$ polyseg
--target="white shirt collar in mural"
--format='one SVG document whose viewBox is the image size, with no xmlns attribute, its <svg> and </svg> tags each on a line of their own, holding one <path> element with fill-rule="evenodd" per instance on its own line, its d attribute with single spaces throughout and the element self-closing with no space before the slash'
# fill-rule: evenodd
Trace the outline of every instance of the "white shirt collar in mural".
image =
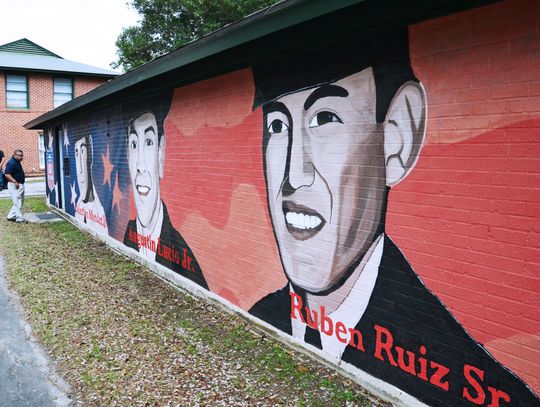
<svg viewBox="0 0 540 407">
<path fill-rule="evenodd" d="M 381 234 L 373 243 L 364 259 L 358 267 L 362 267 L 362 271 L 346 299 L 343 301 L 335 311 L 327 315 L 335 322 L 340 321 L 348 328 L 354 328 L 358 323 L 362 317 L 369 303 L 377 278 L 384 247 L 384 234 Z M 340 359 L 348 343 L 342 343 L 333 335 L 329 336 L 321 333 L 321 342 L 323 351 L 336 358 Z M 306 324 L 302 322 L 299 318 L 291 318 L 292 334 L 295 338 L 303 339 L 306 331 Z M 289 291 L 294 292 L 291 285 Z"/>
</svg>

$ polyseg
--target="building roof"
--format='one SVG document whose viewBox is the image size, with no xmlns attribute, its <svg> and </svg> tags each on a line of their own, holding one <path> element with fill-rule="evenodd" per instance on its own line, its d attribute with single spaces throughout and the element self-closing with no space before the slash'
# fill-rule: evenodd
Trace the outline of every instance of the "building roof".
<svg viewBox="0 0 540 407">
<path fill-rule="evenodd" d="M 267 62 L 273 58 L 290 56 L 349 35 L 365 36 L 492 3 L 498 0 L 343 0 L 336 1 L 319 0 L 284 0 L 203 37 L 128 72 L 89 92 L 25 124 L 26 129 L 41 129 L 77 114 L 81 114 L 170 86 L 176 87 L 251 66 L 255 63 Z"/>
<path fill-rule="evenodd" d="M 118 76 L 115 71 L 100 68 L 65 59 L 25 38 L 0 46 L 0 69 L 14 71 L 26 71 L 43 72 L 84 75 L 111 78 Z"/>
<path fill-rule="evenodd" d="M 22 39 L 11 42 L 0 46 L 0 52 L 7 52 L 38 55 L 47 56 L 51 56 L 59 58 L 63 58 L 58 55 L 23 37 Z"/>
</svg>

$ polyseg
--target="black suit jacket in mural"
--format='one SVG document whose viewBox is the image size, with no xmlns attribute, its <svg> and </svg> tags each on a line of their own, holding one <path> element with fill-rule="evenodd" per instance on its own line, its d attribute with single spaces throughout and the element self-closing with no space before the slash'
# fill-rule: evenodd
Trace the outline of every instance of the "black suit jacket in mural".
<svg viewBox="0 0 540 407">
<path fill-rule="evenodd" d="M 186 242 L 177 230 L 173 227 L 165 204 L 163 202 L 163 220 L 159 244 L 156 244 L 156 262 L 191 280 L 204 288 L 208 289 L 208 286 L 197 261 L 194 255 Z M 124 239 L 124 244 L 138 252 L 138 244 L 134 234 L 137 230 L 136 220 L 129 220 Z"/>
<path fill-rule="evenodd" d="M 510 371 L 494 360 L 492 356 L 465 331 L 435 295 L 428 290 L 392 241 L 385 235 L 384 248 L 377 280 L 369 304 L 356 328 L 363 336 L 363 351 L 348 344 L 341 359 L 368 373 L 403 390 L 427 404 L 438 406 L 456 406 L 489 405 L 495 392 L 501 406 L 539 406 L 539 400 L 532 390 Z M 290 290 L 288 286 L 268 295 L 253 306 L 250 313 L 283 331 L 292 335 Z M 508 404 L 496 390 L 501 390 L 509 394 L 512 400 Z"/>
</svg>

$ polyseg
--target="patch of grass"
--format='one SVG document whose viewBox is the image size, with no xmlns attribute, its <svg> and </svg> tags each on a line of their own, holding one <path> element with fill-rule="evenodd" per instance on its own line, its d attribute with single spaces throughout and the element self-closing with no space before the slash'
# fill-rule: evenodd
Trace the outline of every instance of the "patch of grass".
<svg viewBox="0 0 540 407">
<path fill-rule="evenodd" d="M 26 225 L 18 225 L 5 221 L 5 214 L 11 204 L 0 200 L 0 245 L 5 256 L 10 283 L 22 298 L 29 320 L 37 336 L 59 363 L 61 372 L 79 393 L 79 397 L 87 406 L 186 405 L 196 403 L 204 405 L 349 405 L 370 406 L 372 402 L 363 389 L 331 370 L 296 352 L 290 351 L 282 344 L 254 330 L 252 326 L 241 318 L 224 313 L 220 308 L 171 288 L 146 269 L 118 254 L 67 222 Z M 43 198 L 29 198 L 25 204 L 26 209 L 34 211 L 47 210 Z M 384 405 L 376 400 L 374 405 Z"/>
<path fill-rule="evenodd" d="M 35 212 L 40 213 L 49 211 L 49 209 L 46 203 L 46 198 L 44 197 L 30 197 L 26 199 L 25 200 L 23 208 L 24 212 Z"/>
<path fill-rule="evenodd" d="M 40 213 L 50 211 L 46 203 L 46 197 L 29 197 L 25 198 L 22 210 L 23 213 L 28 212 L 35 212 Z M 0 213 L 7 213 L 12 206 L 13 205 L 11 199 L 0 199 Z"/>
</svg>

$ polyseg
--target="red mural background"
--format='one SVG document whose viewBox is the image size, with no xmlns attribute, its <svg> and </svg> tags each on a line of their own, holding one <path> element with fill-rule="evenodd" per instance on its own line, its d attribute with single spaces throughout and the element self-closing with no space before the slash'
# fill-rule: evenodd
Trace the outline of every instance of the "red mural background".
<svg viewBox="0 0 540 407">
<path fill-rule="evenodd" d="M 392 190 L 389 203 L 387 230 L 431 290 L 438 295 L 466 329 L 500 361 L 520 375 L 536 391 L 540 390 L 540 156 L 539 135 L 540 125 L 540 4 L 534 0 L 497 4 L 416 25 L 409 28 L 411 60 L 415 73 L 424 85 L 428 96 L 428 115 L 427 142 L 415 169 L 405 181 Z"/>
<path fill-rule="evenodd" d="M 428 94 L 428 116 L 427 141 L 416 167 L 405 181 L 393 189 L 390 195 L 387 230 L 426 284 L 446 305 L 472 336 L 487 347 L 497 359 L 520 375 L 536 391 L 540 390 L 540 315 L 539 310 L 540 272 L 540 147 L 538 140 L 540 124 L 540 5 L 535 0 L 497 4 L 412 26 L 409 30 L 412 65 Z M 165 125 L 167 135 L 165 173 L 161 188 L 173 223 L 189 244 L 196 256 L 212 291 L 246 310 L 262 297 L 283 286 L 285 282 L 267 210 L 261 147 L 262 116 L 260 110 L 252 111 L 254 88 L 251 70 L 247 69 L 177 89 Z M 516 5 L 530 9 L 528 13 L 516 13 Z"/>
</svg>

